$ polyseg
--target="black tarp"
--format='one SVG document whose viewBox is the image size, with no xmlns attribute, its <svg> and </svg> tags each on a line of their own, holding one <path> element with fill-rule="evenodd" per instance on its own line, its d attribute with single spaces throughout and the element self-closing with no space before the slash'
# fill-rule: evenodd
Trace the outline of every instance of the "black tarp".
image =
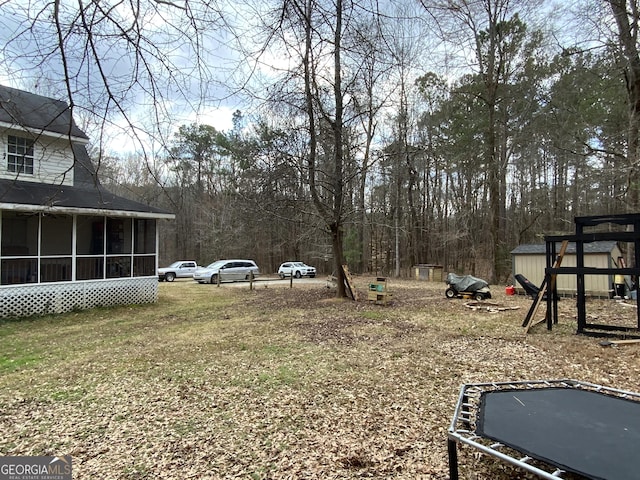
<svg viewBox="0 0 640 480">
<path fill-rule="evenodd" d="M 525 277 L 521 274 L 516 274 L 514 277 L 523 288 L 527 294 L 533 298 L 537 298 L 540 288 L 533 284 Z"/>
<path fill-rule="evenodd" d="M 468 275 L 460 276 L 452 273 L 448 273 L 446 280 L 447 284 L 458 292 L 475 292 L 483 288 L 488 288 L 488 283 L 484 280 Z"/>
</svg>

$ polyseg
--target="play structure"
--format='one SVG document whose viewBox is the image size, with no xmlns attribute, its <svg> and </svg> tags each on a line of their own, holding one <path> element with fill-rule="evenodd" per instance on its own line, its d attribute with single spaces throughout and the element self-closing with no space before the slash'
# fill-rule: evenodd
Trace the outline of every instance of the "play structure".
<svg viewBox="0 0 640 480">
<path fill-rule="evenodd" d="M 541 244 L 521 244 L 511 251 L 511 270 L 518 293 L 527 293 L 523 286 L 516 281 L 515 275 L 520 274 L 528 280 L 537 288 L 543 283 L 546 264 L 546 247 L 543 236 Z M 624 256 L 628 245 L 615 241 L 595 241 L 584 244 L 584 263 L 586 267 L 607 268 L 618 267 L 617 259 Z M 613 275 L 585 275 L 585 290 L 588 295 L 594 298 L 612 298 Z M 562 275 L 557 277 L 557 291 L 561 298 L 575 297 L 577 290 L 576 275 Z M 563 260 L 563 266 L 576 266 L 576 256 L 575 243 L 571 242 L 568 247 Z M 620 230 L 615 226 L 611 226 L 611 230 Z M 606 227 L 603 225 L 598 228 Z"/>
<path fill-rule="evenodd" d="M 622 215 L 611 215 L 580 217 L 575 217 L 575 235 L 545 236 L 546 250 L 546 264 L 544 281 L 523 323 L 527 330 L 536 323 L 534 317 L 541 303 L 546 300 L 547 310 L 543 321 L 547 322 L 547 328 L 551 330 L 553 324 L 558 324 L 558 296 L 556 288 L 556 279 L 558 275 L 575 275 L 577 286 L 576 300 L 577 312 L 577 333 L 593 335 L 613 335 L 617 334 L 632 335 L 640 334 L 640 304 L 637 293 L 637 282 L 634 282 L 630 292 L 631 297 L 636 299 L 636 324 L 627 326 L 600 324 L 587 321 L 585 281 L 585 275 L 604 275 L 618 277 L 627 277 L 637 279 L 640 274 L 640 214 L 626 214 Z M 632 265 L 628 267 L 619 264 L 612 268 L 585 267 L 584 256 L 585 244 L 608 240 L 627 244 L 627 250 L 634 253 Z M 576 257 L 576 266 L 562 266 L 562 260 L 570 242 L 575 243 Z M 610 228 L 603 228 L 607 224 L 617 225 L 622 231 L 614 231 Z"/>
<path fill-rule="evenodd" d="M 458 480 L 458 445 L 464 445 L 547 479 L 565 478 L 566 473 L 578 474 L 590 479 L 624 480 L 638 477 L 640 470 L 640 455 L 636 454 L 640 439 L 640 394 L 573 380 L 539 380 L 541 381 L 468 384 L 462 386 L 448 434 L 448 452 L 450 480 Z"/>
<path fill-rule="evenodd" d="M 367 297 L 369 301 L 373 301 L 375 304 L 383 305 L 387 305 L 391 302 L 393 297 L 392 293 L 388 291 L 387 279 L 384 277 L 377 277 L 375 282 L 371 282 L 368 287 L 368 293 Z"/>
</svg>

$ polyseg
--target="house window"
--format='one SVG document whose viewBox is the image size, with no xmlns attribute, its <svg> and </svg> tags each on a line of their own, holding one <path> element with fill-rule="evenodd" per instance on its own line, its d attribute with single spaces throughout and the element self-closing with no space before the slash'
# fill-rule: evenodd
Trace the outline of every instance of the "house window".
<svg viewBox="0 0 640 480">
<path fill-rule="evenodd" d="M 14 173 L 21 173 L 33 175 L 34 171 L 34 141 L 29 139 L 10 135 L 8 136 L 7 159 L 7 171 Z"/>
</svg>

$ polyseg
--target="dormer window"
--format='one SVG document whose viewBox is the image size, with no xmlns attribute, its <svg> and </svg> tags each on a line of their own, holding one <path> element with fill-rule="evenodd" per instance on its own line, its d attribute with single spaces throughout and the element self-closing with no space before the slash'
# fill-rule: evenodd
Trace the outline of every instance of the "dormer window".
<svg viewBox="0 0 640 480">
<path fill-rule="evenodd" d="M 27 138 L 8 135 L 7 160 L 7 171 L 14 173 L 20 173 L 33 175 L 34 171 L 34 141 Z"/>
</svg>

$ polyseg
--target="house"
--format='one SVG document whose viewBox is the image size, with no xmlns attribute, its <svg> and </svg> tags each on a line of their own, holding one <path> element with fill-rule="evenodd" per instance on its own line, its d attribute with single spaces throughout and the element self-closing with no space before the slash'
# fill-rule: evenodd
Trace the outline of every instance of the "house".
<svg viewBox="0 0 640 480">
<path fill-rule="evenodd" d="M 530 244 L 518 246 L 511 251 L 512 261 L 512 275 L 520 274 L 527 278 L 531 283 L 540 287 L 545 277 L 546 259 L 546 244 Z M 609 268 L 622 267 L 619 264 L 622 253 L 617 241 L 597 241 L 584 244 L 584 267 Z M 604 297 L 611 296 L 615 279 L 613 275 L 585 275 L 585 289 L 587 294 Z M 576 275 L 558 275 L 556 279 L 557 290 L 560 295 L 575 295 L 577 291 Z M 570 242 L 562 261 L 561 267 L 576 267 L 576 252 L 575 243 Z M 517 284 L 518 291 L 524 291 Z"/>
<path fill-rule="evenodd" d="M 64 102 L 0 85 L 0 140 L 4 145 L 3 163 L 0 167 L 0 317 L 26 316 L 121 304 L 148 303 L 157 301 L 158 286 L 157 275 L 158 232 L 157 223 L 159 219 L 173 219 L 174 214 L 111 194 L 101 184 L 87 152 L 88 136 L 75 124 L 70 107 Z"/>
</svg>

